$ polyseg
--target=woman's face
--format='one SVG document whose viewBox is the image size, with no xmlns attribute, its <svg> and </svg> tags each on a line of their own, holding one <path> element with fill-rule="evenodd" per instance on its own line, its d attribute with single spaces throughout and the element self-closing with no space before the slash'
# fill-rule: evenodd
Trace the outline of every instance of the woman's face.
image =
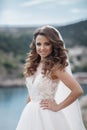
<svg viewBox="0 0 87 130">
<path fill-rule="evenodd" d="M 42 60 L 50 54 L 51 54 L 52 50 L 52 45 L 49 41 L 46 36 L 40 35 L 39 34 L 36 38 L 36 52 L 40 55 L 41 59 Z"/>
</svg>

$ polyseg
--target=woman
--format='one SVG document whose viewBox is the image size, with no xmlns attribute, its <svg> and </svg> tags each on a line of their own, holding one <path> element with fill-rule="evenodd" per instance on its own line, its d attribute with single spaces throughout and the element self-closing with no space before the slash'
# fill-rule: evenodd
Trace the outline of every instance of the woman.
<svg viewBox="0 0 87 130">
<path fill-rule="evenodd" d="M 56 29 L 50 26 L 43 26 L 35 31 L 33 41 L 32 39 L 31 47 L 30 45 L 31 50 L 26 61 L 25 68 L 25 72 L 24 72 L 26 79 L 26 85 L 28 89 L 29 93 L 27 104 L 22 114 L 16 130 L 85 130 L 82 120 L 80 111 L 77 99 L 78 98 L 83 94 L 83 91 L 81 87 L 78 82 L 74 79 L 70 71 L 69 60 L 68 62 L 67 53 L 67 49 L 65 49 L 64 44 L 64 43 L 60 34 Z"/>
</svg>

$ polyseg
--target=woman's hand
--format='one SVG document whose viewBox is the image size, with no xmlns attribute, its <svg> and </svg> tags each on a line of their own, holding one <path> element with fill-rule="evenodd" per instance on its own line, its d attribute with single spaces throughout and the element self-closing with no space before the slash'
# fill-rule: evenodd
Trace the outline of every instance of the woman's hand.
<svg viewBox="0 0 87 130">
<path fill-rule="evenodd" d="M 42 109 L 48 109 L 55 112 L 59 111 L 58 105 L 55 100 L 45 99 L 46 100 L 42 100 L 40 103 L 40 107 L 42 107 Z"/>
</svg>

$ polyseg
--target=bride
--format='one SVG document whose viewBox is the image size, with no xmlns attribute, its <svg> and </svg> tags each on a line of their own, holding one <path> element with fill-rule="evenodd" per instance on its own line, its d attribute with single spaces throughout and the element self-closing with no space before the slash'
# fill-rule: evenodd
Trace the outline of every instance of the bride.
<svg viewBox="0 0 87 130">
<path fill-rule="evenodd" d="M 78 100 L 78 99 L 83 93 L 83 91 L 81 87 L 77 81 L 73 78 L 67 55 L 67 50 L 65 47 L 64 42 L 58 30 L 57 30 L 53 27 L 47 25 L 37 29 L 34 34 L 34 35 L 30 48 L 32 49 L 31 50 L 26 60 L 25 66 L 25 70 L 24 74 L 26 78 L 26 85 L 28 89 L 29 94 L 28 98 L 28 102 L 24 109 L 22 113 L 16 129 L 17 130 L 85 130 L 82 119 L 79 105 Z"/>
</svg>

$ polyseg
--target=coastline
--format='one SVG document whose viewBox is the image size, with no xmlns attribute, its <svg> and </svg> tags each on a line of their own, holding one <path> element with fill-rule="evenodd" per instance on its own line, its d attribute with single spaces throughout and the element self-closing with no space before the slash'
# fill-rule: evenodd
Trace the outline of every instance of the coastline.
<svg viewBox="0 0 87 130">
<path fill-rule="evenodd" d="M 0 78 L 0 87 L 11 87 L 18 86 L 16 87 L 25 86 L 25 78 L 24 77 L 22 78 L 6 78 L 6 75 L 5 77 L 1 76 L 3 77 L 0 76 L 1 80 Z M 82 85 L 87 85 L 87 72 L 80 72 L 76 73 L 73 73 L 74 78 Z M 8 76 L 7 75 L 7 77 L 8 77 Z"/>
<path fill-rule="evenodd" d="M 0 80 L 0 87 L 15 87 L 13 86 L 17 87 L 15 86 L 20 87 L 25 86 L 25 79 L 23 78 L 19 78 L 15 79 L 8 79 Z"/>
<path fill-rule="evenodd" d="M 87 72 L 78 72 L 74 74 L 73 74 L 76 80 L 81 84 L 87 84 Z"/>
</svg>

